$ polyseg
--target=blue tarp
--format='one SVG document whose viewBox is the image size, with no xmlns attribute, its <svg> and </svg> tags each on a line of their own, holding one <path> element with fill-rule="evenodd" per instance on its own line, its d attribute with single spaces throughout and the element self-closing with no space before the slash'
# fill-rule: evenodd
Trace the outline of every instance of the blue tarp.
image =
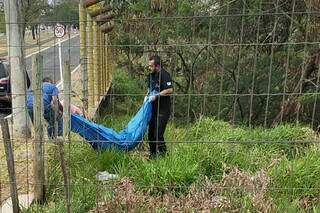
<svg viewBox="0 0 320 213">
<path fill-rule="evenodd" d="M 71 116 L 71 130 L 79 135 L 89 142 L 94 149 L 99 150 L 105 150 L 113 148 L 115 149 L 128 151 L 134 149 L 141 141 L 147 128 L 149 122 L 151 118 L 152 108 L 152 104 L 149 100 L 145 100 L 142 106 L 136 114 L 122 131 L 118 132 L 114 131 L 114 130 L 92 122 L 79 115 L 73 114 Z"/>
</svg>

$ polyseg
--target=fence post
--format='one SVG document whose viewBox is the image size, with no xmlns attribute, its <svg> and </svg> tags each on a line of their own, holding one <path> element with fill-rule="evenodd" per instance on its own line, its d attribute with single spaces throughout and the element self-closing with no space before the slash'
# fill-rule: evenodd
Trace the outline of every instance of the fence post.
<svg viewBox="0 0 320 213">
<path fill-rule="evenodd" d="M 107 90 L 107 80 L 108 82 L 107 75 L 107 55 L 108 57 L 107 52 L 107 48 L 106 50 L 107 45 L 106 34 L 103 35 L 104 39 L 104 75 L 105 83 L 104 81 L 105 93 Z"/>
<path fill-rule="evenodd" d="M 35 131 L 34 146 L 34 192 L 35 202 L 39 203 L 43 203 L 45 199 L 45 189 L 44 184 L 45 180 L 44 171 L 44 158 L 43 139 L 42 116 L 43 112 L 42 105 L 42 83 L 43 61 L 43 57 L 37 53 L 32 59 L 32 79 L 33 101 L 33 122 Z"/>
<path fill-rule="evenodd" d="M 101 94 L 104 95 L 105 91 L 105 86 L 104 88 L 105 82 L 104 74 L 105 68 L 105 62 L 104 64 L 105 60 L 104 47 L 104 35 L 100 30 L 100 65 L 101 63 L 100 72 L 100 76 L 101 82 L 100 86 Z"/>
<path fill-rule="evenodd" d="M 79 5 L 79 17 L 80 37 L 80 61 L 81 65 L 82 81 L 82 94 L 83 108 L 87 113 L 88 111 L 88 78 L 87 65 L 87 61 L 86 56 L 87 58 L 86 49 L 86 24 L 87 18 L 86 11 L 82 5 L 82 0 Z"/>
<path fill-rule="evenodd" d="M 14 163 L 14 159 L 12 146 L 10 136 L 8 123 L 7 119 L 1 119 L 1 125 L 2 135 L 6 157 L 8 173 L 9 177 L 10 187 L 11 196 L 13 213 L 18 213 L 20 212 L 19 205 L 18 194 L 17 189 L 15 172 Z"/>
<path fill-rule="evenodd" d="M 98 102 L 100 97 L 100 90 L 99 81 L 100 83 L 99 74 L 99 60 L 100 62 L 99 53 L 99 31 L 98 26 L 96 22 L 93 22 L 93 27 L 94 37 L 93 42 L 94 52 L 93 50 L 94 57 L 94 61 L 93 65 L 94 69 L 94 84 L 95 102 Z"/>
<path fill-rule="evenodd" d="M 63 140 L 58 141 L 58 147 L 60 155 L 60 162 L 64 180 L 64 185 L 66 200 L 67 208 L 67 212 L 70 213 L 71 211 L 71 198 L 69 181 L 67 165 L 66 164 L 64 152 L 64 141 L 66 141 L 70 142 L 70 113 L 71 91 L 71 78 L 70 63 L 71 62 L 67 61 L 64 64 L 63 75 L 64 79 L 63 83 L 64 83 L 64 97 L 63 118 Z"/>
<path fill-rule="evenodd" d="M 70 111 L 71 93 L 71 81 L 70 62 L 65 60 L 63 72 L 64 84 L 64 96 L 63 118 L 63 135 L 65 140 L 70 140 Z"/>
<path fill-rule="evenodd" d="M 109 35 L 105 34 L 105 38 L 106 46 L 105 44 L 106 58 L 106 88 L 109 89 L 108 87 L 109 87 L 110 76 L 109 75 L 109 50 L 108 52 L 109 48 L 108 45 L 109 39 L 108 41 L 108 36 Z"/>
<path fill-rule="evenodd" d="M 107 75 L 108 83 L 108 89 L 111 85 L 112 77 L 112 50 L 110 46 L 109 45 L 109 36 L 107 36 L 108 40 L 107 38 L 107 73 L 108 71 Z"/>
<path fill-rule="evenodd" d="M 93 59 L 93 34 L 92 19 L 88 13 L 87 15 L 87 36 L 88 54 L 88 92 L 89 108 L 95 107 L 94 106 L 94 102 L 95 98 L 94 87 L 95 82 L 94 81 Z"/>
</svg>

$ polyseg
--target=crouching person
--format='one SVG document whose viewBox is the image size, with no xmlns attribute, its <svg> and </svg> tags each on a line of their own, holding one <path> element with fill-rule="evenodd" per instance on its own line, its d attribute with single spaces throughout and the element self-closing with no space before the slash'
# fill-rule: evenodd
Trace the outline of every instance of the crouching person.
<svg viewBox="0 0 320 213">
<path fill-rule="evenodd" d="M 48 137 L 52 139 L 56 136 L 62 136 L 63 134 L 63 126 L 62 113 L 60 109 L 61 109 L 58 97 L 59 91 L 55 84 L 54 85 L 53 80 L 47 77 L 43 79 L 42 91 L 43 105 L 43 113 L 44 119 L 48 122 L 48 126 L 47 130 L 48 134 Z M 28 91 L 27 99 L 27 103 L 28 111 L 32 121 L 33 123 L 33 96 L 32 89 Z M 60 106 L 56 116 L 55 113 L 54 106 L 56 105 Z M 55 130 L 55 125 L 56 121 L 58 124 L 58 130 L 56 134 Z"/>
</svg>

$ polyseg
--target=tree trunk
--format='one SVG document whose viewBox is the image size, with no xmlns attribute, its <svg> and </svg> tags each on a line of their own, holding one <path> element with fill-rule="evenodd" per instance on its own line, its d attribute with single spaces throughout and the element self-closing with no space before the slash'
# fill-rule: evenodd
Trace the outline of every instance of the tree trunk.
<svg viewBox="0 0 320 213">
<path fill-rule="evenodd" d="M 11 78 L 12 107 L 14 131 L 13 132 L 15 138 L 21 138 L 30 136 L 30 131 L 28 127 L 26 109 L 26 73 L 24 68 L 23 37 L 23 25 L 21 9 L 21 0 L 5 0 L 5 9 L 6 31 L 7 38 L 8 52 L 10 67 Z"/>
</svg>

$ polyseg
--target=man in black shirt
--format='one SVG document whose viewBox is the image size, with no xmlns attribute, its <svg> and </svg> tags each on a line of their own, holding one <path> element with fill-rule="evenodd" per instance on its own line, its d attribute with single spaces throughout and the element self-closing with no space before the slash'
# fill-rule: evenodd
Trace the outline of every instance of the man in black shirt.
<svg viewBox="0 0 320 213">
<path fill-rule="evenodd" d="M 170 116 L 170 112 L 171 104 L 170 96 L 173 92 L 172 80 L 170 75 L 161 65 L 161 60 L 159 56 L 156 55 L 149 58 L 149 69 L 151 72 L 148 76 L 148 88 L 150 92 L 153 91 L 157 92 L 158 94 L 150 98 L 152 102 L 152 117 L 149 123 L 149 130 L 148 135 L 150 151 L 150 158 L 155 158 L 158 154 L 163 155 L 165 154 L 167 150 L 166 145 L 164 139 L 164 134 L 166 126 Z"/>
</svg>

